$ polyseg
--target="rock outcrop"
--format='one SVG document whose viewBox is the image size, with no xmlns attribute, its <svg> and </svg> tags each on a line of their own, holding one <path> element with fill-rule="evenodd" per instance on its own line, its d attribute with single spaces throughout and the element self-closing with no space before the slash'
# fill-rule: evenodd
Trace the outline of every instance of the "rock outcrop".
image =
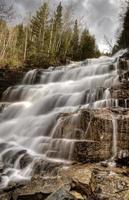
<svg viewBox="0 0 129 200">
<path fill-rule="evenodd" d="M 129 137 L 128 133 L 129 127 L 129 110 L 119 109 L 104 109 L 99 110 L 81 109 L 76 113 L 69 114 L 62 114 L 59 119 L 60 122 L 55 131 L 54 137 L 59 139 L 67 139 L 72 136 L 72 139 L 75 139 L 73 148 L 74 150 L 71 159 L 74 161 L 86 163 L 87 162 L 97 162 L 115 157 L 116 160 L 128 156 L 129 148 Z M 74 120 L 76 115 L 77 123 Z M 116 124 L 113 123 L 113 120 L 115 120 Z M 115 148 L 116 150 L 118 152 L 115 152 Z"/>
<path fill-rule="evenodd" d="M 68 168 L 62 168 L 58 171 L 58 175 L 55 177 L 50 177 L 44 178 L 40 176 L 34 177 L 32 179 L 29 183 L 23 183 L 19 185 L 13 185 L 1 192 L 0 197 L 1 200 L 67 200 L 123 200 L 128 200 L 129 192 L 129 186 L 128 169 L 112 168 L 104 168 L 99 164 L 95 165 L 93 164 L 91 165 L 75 165 Z"/>
<path fill-rule="evenodd" d="M 23 78 L 23 77 L 25 73 L 23 69 L 23 71 L 21 70 L 12 70 L 4 68 L 5 69 L 0 69 L 0 100 L 2 96 L 2 93 L 9 87 L 17 84 L 20 83 Z"/>
</svg>

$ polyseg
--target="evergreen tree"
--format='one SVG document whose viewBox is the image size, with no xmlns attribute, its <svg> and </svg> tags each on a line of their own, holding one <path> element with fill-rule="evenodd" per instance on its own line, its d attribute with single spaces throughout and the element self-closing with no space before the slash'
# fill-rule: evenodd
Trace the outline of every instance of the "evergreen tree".
<svg viewBox="0 0 129 200">
<path fill-rule="evenodd" d="M 52 28 L 51 46 L 50 55 L 51 56 L 50 58 L 53 63 L 58 61 L 57 57 L 58 59 L 60 52 L 61 41 L 62 37 L 62 25 L 63 27 L 62 20 L 62 12 L 63 8 L 62 7 L 61 2 L 60 2 L 56 9 L 56 12 L 54 14 L 54 18 L 51 20 L 52 22 L 51 26 Z"/>
<path fill-rule="evenodd" d="M 62 31 L 63 33 L 62 28 L 63 25 L 62 22 L 63 24 L 62 19 L 62 12 L 63 10 L 61 2 L 60 2 L 58 6 L 57 7 L 56 11 L 54 15 L 53 26 L 52 24 L 53 29 L 52 40 L 52 48 L 51 50 L 52 56 L 56 58 L 59 54 L 61 42 L 62 36 Z"/>
<path fill-rule="evenodd" d="M 49 10 L 47 2 L 46 4 L 45 2 L 37 12 L 35 16 L 32 18 L 30 26 L 29 39 L 27 48 L 28 48 L 29 53 L 27 56 L 27 63 L 31 64 L 30 63 L 30 62 L 34 64 L 32 65 L 38 66 L 42 66 L 42 64 L 46 62 L 46 60 L 45 62 L 47 52 L 46 47 L 49 44 L 46 44 L 47 40 L 46 39 L 47 35 L 48 23 L 48 18 Z"/>
<path fill-rule="evenodd" d="M 31 25 L 29 26 L 31 26 L 32 36 L 33 48 L 34 48 L 36 52 L 40 52 L 43 51 L 45 40 L 46 32 L 46 28 L 48 20 L 48 4 L 46 3 L 44 3 L 42 7 L 41 5 L 41 8 L 37 11 L 36 16 L 33 17 L 31 21 Z"/>
<path fill-rule="evenodd" d="M 16 29 L 16 34 L 17 32 L 16 37 L 17 37 L 16 41 L 16 45 L 18 57 L 20 60 L 23 60 L 24 54 L 25 40 L 25 30 L 23 24 L 18 24 L 20 25 L 17 25 L 15 29 Z"/>
<path fill-rule="evenodd" d="M 62 27 L 62 10 L 63 10 L 61 2 L 60 2 L 58 6 L 57 7 L 54 18 L 54 29 L 55 33 L 56 31 L 60 31 Z"/>
<path fill-rule="evenodd" d="M 79 32 L 78 25 L 78 21 L 76 20 L 74 25 L 73 36 L 72 37 L 70 47 L 71 45 L 71 51 L 70 49 L 71 53 L 70 52 L 71 55 L 72 60 L 78 60 L 79 56 Z"/>
<path fill-rule="evenodd" d="M 84 30 L 80 39 L 80 33 L 78 21 L 76 20 L 74 24 L 74 28 L 72 28 L 71 20 L 68 15 L 64 17 L 63 12 L 63 8 L 61 2 L 60 2 L 57 7 L 53 15 L 49 15 L 49 8 L 47 3 L 43 4 L 32 18 L 29 23 L 26 27 L 21 24 L 14 27 L 9 27 L 4 20 L 0 20 L 0 63 L 9 63 L 13 66 L 20 66 L 25 64 L 30 68 L 41 67 L 46 68 L 52 65 L 56 66 L 58 65 L 65 64 L 69 60 L 80 60 L 84 59 L 98 56 L 99 52 L 96 47 L 95 39 L 90 34 L 87 30 Z"/>
<path fill-rule="evenodd" d="M 129 1 L 127 1 L 127 10 L 124 16 L 123 17 L 123 28 L 119 38 L 118 37 L 117 43 L 114 47 L 113 49 L 113 53 L 114 53 L 120 49 L 127 48 L 129 47 Z"/>
<path fill-rule="evenodd" d="M 90 35 L 89 31 L 85 29 L 82 34 L 81 36 L 80 45 L 80 59 L 83 60 L 89 58 L 91 58 L 96 57 L 96 53 L 97 49 L 95 39 L 94 37 Z"/>
</svg>

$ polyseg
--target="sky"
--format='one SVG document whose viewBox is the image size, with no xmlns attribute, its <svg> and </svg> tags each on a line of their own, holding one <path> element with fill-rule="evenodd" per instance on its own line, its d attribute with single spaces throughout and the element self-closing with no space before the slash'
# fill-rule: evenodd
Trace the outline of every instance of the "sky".
<svg viewBox="0 0 129 200">
<path fill-rule="evenodd" d="M 119 19 L 120 14 L 124 11 L 121 8 L 125 0 L 62 0 L 62 4 L 65 6 L 69 7 L 71 9 L 72 7 L 72 12 L 74 12 L 76 17 L 80 20 L 82 21 L 82 26 L 84 27 L 86 26 L 95 37 L 100 50 L 105 51 L 106 51 L 110 50 L 110 46 L 114 46 L 112 45 L 114 44 L 116 39 L 116 35 L 120 32 L 121 28 L 120 19 Z M 26 16 L 30 14 L 28 13 L 33 13 L 36 11 L 43 1 L 44 0 L 14 0 L 14 7 L 18 16 L 18 20 L 22 20 L 26 18 Z M 56 6 L 59 1 L 60 0 L 49 0 L 50 4 L 52 8 Z"/>
</svg>

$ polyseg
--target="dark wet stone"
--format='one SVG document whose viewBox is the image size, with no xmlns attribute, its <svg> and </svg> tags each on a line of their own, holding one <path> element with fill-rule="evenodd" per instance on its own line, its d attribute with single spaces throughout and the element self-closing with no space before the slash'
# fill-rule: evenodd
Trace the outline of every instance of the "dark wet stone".
<svg viewBox="0 0 129 200">
<path fill-rule="evenodd" d="M 47 200 L 77 200 L 75 197 L 66 190 L 63 188 L 61 188 L 58 190 L 46 199 Z"/>
<path fill-rule="evenodd" d="M 28 153 L 27 154 L 25 150 L 23 157 L 22 155 L 22 157 L 19 162 L 21 170 L 22 169 L 23 169 L 29 165 L 33 160 L 33 159 Z"/>
<path fill-rule="evenodd" d="M 47 194 L 38 193 L 34 194 L 30 195 L 32 194 L 29 195 L 28 193 L 28 195 L 24 195 L 18 196 L 17 200 L 44 200 L 49 196 Z"/>
</svg>

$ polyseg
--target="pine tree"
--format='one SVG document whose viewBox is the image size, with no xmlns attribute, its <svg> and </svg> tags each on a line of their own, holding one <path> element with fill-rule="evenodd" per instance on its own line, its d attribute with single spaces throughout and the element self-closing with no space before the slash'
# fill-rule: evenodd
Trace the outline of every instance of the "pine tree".
<svg viewBox="0 0 129 200">
<path fill-rule="evenodd" d="M 89 31 L 85 29 L 82 34 L 81 36 L 80 45 L 80 59 L 83 60 L 88 58 L 92 58 L 96 56 L 96 53 L 97 49 L 95 39 L 94 37 L 90 35 Z"/>
<path fill-rule="evenodd" d="M 49 45 L 45 43 L 49 42 L 46 39 L 47 35 L 48 23 L 48 17 L 49 11 L 48 4 L 46 3 L 44 3 L 39 10 L 38 10 L 36 14 L 32 19 L 30 25 L 30 31 L 27 32 L 29 33 L 25 35 L 29 35 L 28 38 L 27 47 L 29 52 L 27 55 L 27 63 L 31 64 L 30 63 L 30 62 L 34 64 L 33 65 L 37 66 L 41 66 L 42 64 L 46 62 L 45 60 L 47 56 L 47 51 L 46 46 L 48 46 Z M 24 57 L 26 57 L 25 55 L 24 53 Z"/>
<path fill-rule="evenodd" d="M 46 3 L 44 3 L 42 7 L 41 5 L 41 8 L 37 11 L 36 16 L 33 17 L 31 21 L 31 25 L 29 26 L 31 26 L 32 36 L 33 48 L 34 48 L 36 52 L 40 52 L 43 51 L 45 40 L 46 29 L 48 17 L 48 4 Z"/>
<path fill-rule="evenodd" d="M 62 28 L 63 24 L 62 23 L 62 12 L 63 10 L 61 2 L 60 2 L 58 6 L 57 7 L 56 11 L 54 15 L 53 26 L 52 24 L 53 29 L 53 33 L 52 42 L 53 46 L 52 44 L 52 54 L 54 58 L 55 56 L 55 60 L 57 56 L 58 56 L 60 48 L 62 36 L 62 31 L 63 33 Z"/>
<path fill-rule="evenodd" d="M 55 33 L 56 31 L 60 31 L 62 27 L 62 12 L 63 8 L 61 3 L 61 1 L 57 7 L 54 18 L 54 29 Z"/>
<path fill-rule="evenodd" d="M 128 48 L 129 46 L 129 1 L 127 1 L 127 10 L 125 14 L 125 16 L 124 14 L 122 21 L 123 19 L 123 26 L 122 31 L 118 39 L 116 44 L 113 49 L 113 53 L 114 53 L 120 49 Z"/>
<path fill-rule="evenodd" d="M 16 45 L 18 57 L 20 60 L 23 60 L 24 54 L 25 38 L 25 30 L 23 24 L 18 24 L 20 25 L 17 25 L 15 29 L 16 29 L 17 36 Z"/>
<path fill-rule="evenodd" d="M 71 51 L 70 49 L 71 52 L 70 52 L 72 60 L 78 60 L 79 56 L 79 33 L 78 22 L 76 19 L 74 26 L 73 35 L 71 41 L 71 45 L 70 43 L 71 47 Z"/>
<path fill-rule="evenodd" d="M 53 15 L 49 15 L 49 8 L 47 3 L 43 4 L 32 18 L 27 26 L 23 26 L 23 24 L 16 25 L 15 27 L 9 27 L 5 20 L 0 20 L 0 63 L 11 63 L 12 66 L 23 65 L 29 67 L 29 68 L 42 67 L 46 68 L 52 65 L 56 66 L 60 64 L 65 64 L 69 60 L 79 60 L 93 57 L 98 56 L 99 52 L 96 47 L 96 43 L 94 37 L 90 35 L 90 34 L 86 29 L 82 34 L 80 39 L 79 22 L 76 20 L 72 29 L 71 19 L 68 14 L 67 16 L 63 15 L 63 8 L 61 2 L 60 2 L 57 7 Z"/>
</svg>

